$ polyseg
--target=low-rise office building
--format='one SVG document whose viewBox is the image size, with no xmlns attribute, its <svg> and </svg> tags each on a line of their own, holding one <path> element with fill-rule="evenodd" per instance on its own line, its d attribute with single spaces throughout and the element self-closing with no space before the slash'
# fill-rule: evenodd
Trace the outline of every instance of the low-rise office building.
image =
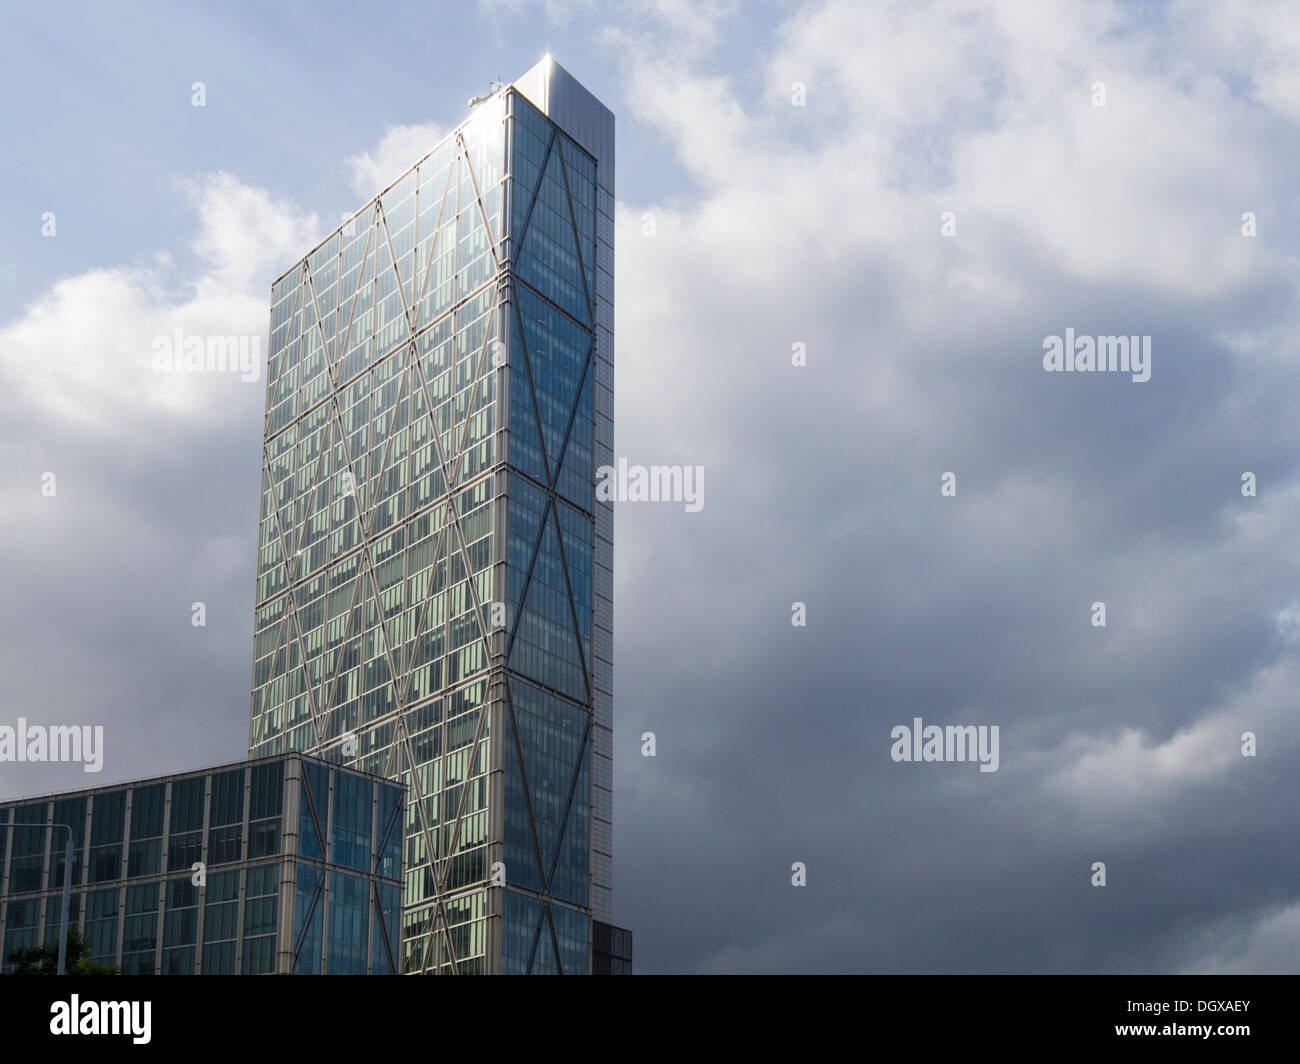
<svg viewBox="0 0 1300 1064">
<path fill-rule="evenodd" d="M 404 792 L 400 784 L 298 754 L 288 754 L 134 782 L 0 803 L 0 962 L 7 973 L 13 949 L 57 942 L 62 909 L 66 841 L 70 830 L 73 846 L 70 925 L 81 929 L 94 963 L 118 967 L 123 974 L 394 974 L 399 970 Z"/>
</svg>

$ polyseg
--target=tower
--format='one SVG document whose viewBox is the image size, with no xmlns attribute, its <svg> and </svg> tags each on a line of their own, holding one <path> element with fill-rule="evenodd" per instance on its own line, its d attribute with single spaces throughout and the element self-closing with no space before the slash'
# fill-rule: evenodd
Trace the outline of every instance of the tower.
<svg viewBox="0 0 1300 1064">
<path fill-rule="evenodd" d="M 401 781 L 408 789 L 404 828 L 403 967 L 425 973 L 586 972 L 592 969 L 593 920 L 606 925 L 612 917 L 612 507 L 594 497 L 595 468 L 613 463 L 613 115 L 549 56 L 521 78 L 476 101 L 466 121 L 272 284 L 249 746 L 254 756 L 299 750 Z"/>
</svg>

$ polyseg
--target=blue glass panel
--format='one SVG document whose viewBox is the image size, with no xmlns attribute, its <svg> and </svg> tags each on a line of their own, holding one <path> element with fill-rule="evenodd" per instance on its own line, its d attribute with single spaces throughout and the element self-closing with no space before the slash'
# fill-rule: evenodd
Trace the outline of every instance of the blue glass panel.
<svg viewBox="0 0 1300 1064">
<path fill-rule="evenodd" d="M 587 690 L 574 625 L 574 610 L 569 598 L 568 584 L 561 556 L 554 511 L 548 515 L 514 630 L 508 662 L 510 668 L 564 694 L 577 701 L 587 701 Z"/>
<path fill-rule="evenodd" d="M 377 848 L 375 874 L 397 880 L 401 874 L 402 817 L 401 812 L 402 790 L 390 785 L 380 784 L 378 798 L 378 822 L 381 836 Z"/>
<path fill-rule="evenodd" d="M 592 341 L 592 333 L 542 300 L 527 287 L 519 285 L 516 289 L 519 319 L 522 323 L 529 367 L 547 452 L 553 469 L 559 459 L 565 436 L 571 420 Z M 585 417 L 589 424 L 591 416 L 589 404 Z"/>
<path fill-rule="evenodd" d="M 589 919 L 584 914 L 553 903 L 551 910 L 552 920 L 558 942 L 563 974 L 570 975 L 588 973 L 588 959 Z"/>
<path fill-rule="evenodd" d="M 561 897 L 578 904 L 586 904 L 589 838 L 589 743 L 584 740 L 588 715 L 581 709 L 512 677 L 510 681 L 511 702 L 524 762 L 522 774 L 516 757 L 508 757 L 505 784 L 506 807 L 503 858 L 514 882 L 538 891 L 544 889 L 539 880 L 537 853 L 528 816 L 529 804 L 536 827 L 543 872 L 552 879 L 548 888 Z"/>
<path fill-rule="evenodd" d="M 305 864 L 298 864 L 294 908 L 294 938 L 297 955 L 294 966 L 294 974 L 320 974 L 322 947 L 322 933 L 324 906 L 320 889 L 323 874 L 319 868 Z"/>
<path fill-rule="evenodd" d="M 300 793 L 300 812 L 298 842 L 299 855 L 319 860 L 324 860 L 324 841 L 317 829 L 318 822 L 322 833 L 327 830 L 328 807 L 328 787 L 329 767 L 304 761 L 302 765 L 302 779 Z M 313 804 L 316 816 L 312 814 Z"/>
<path fill-rule="evenodd" d="M 332 821 L 332 862 L 360 871 L 370 871 L 370 862 L 373 785 L 370 780 L 350 772 L 335 770 Z"/>
<path fill-rule="evenodd" d="M 401 902 L 399 887 L 381 884 L 378 888 L 380 903 L 373 911 L 371 933 L 371 974 L 396 974 L 393 961 L 400 955 L 399 924 Z"/>
<path fill-rule="evenodd" d="M 547 160 L 543 176 L 525 220 L 516 264 L 517 276 L 583 323 L 590 324 L 587 290 L 578 254 L 578 238 L 574 231 L 560 152 L 552 150 Z M 515 197 L 526 197 L 530 191 L 516 184 Z"/>
<path fill-rule="evenodd" d="M 329 910 L 326 974 L 365 974 L 367 954 L 368 909 L 369 893 L 367 880 L 340 872 L 331 872 L 329 884 Z"/>
<path fill-rule="evenodd" d="M 189 779 L 177 780 L 172 783 L 171 804 L 169 833 L 174 836 L 179 832 L 199 831 L 203 828 L 206 781 L 204 777 L 194 777 Z"/>
<path fill-rule="evenodd" d="M 542 916 L 541 900 L 507 889 L 502 891 L 502 943 L 501 974 L 528 974 L 531 957 L 538 940 L 538 931 Z"/>
<path fill-rule="evenodd" d="M 52 822 L 70 826 L 73 846 L 72 883 L 81 883 L 84 853 L 86 797 L 82 797 L 58 800 L 52 803 Z M 51 888 L 61 888 L 64 878 L 66 850 L 69 834 L 66 829 L 53 829 L 53 837 L 51 841 L 51 856 L 47 886 Z"/>
</svg>

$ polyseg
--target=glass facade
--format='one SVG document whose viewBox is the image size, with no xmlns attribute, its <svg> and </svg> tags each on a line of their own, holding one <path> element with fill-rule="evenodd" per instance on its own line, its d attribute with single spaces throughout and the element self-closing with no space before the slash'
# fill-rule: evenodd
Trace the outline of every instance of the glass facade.
<svg viewBox="0 0 1300 1064">
<path fill-rule="evenodd" d="M 593 974 L 602 975 L 631 975 L 633 962 L 633 936 L 631 931 L 619 928 L 597 921 L 593 921 Z"/>
<path fill-rule="evenodd" d="M 12 949 L 57 942 L 61 911 L 66 831 L 48 826 L 51 821 L 73 826 L 74 855 L 70 923 L 81 928 L 95 963 L 119 967 L 123 974 L 270 974 L 296 972 L 394 975 L 399 962 L 402 789 L 393 783 L 293 754 L 149 781 L 0 805 L 0 956 L 7 971 Z"/>
<path fill-rule="evenodd" d="M 609 909 L 612 764 L 612 519 L 594 496 L 595 468 L 612 459 L 613 116 L 550 59 L 480 104 L 467 121 L 272 285 L 250 739 L 255 756 L 300 750 L 404 784 L 402 971 L 429 974 L 590 971 L 592 917 Z M 348 969 L 366 965 L 366 917 L 340 869 L 328 913 L 356 933 L 327 947 L 322 963 Z M 336 820 L 329 841 L 337 862 L 348 869 L 367 844 L 362 825 Z M 291 888 L 301 897 L 323 888 L 311 869 L 299 871 Z M 316 942 L 318 914 L 308 914 L 298 932 Z"/>
</svg>

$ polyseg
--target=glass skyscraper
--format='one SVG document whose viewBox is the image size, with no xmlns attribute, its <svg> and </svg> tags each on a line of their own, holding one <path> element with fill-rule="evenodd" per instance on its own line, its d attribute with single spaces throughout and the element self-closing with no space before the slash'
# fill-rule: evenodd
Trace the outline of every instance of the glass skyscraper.
<svg viewBox="0 0 1300 1064">
<path fill-rule="evenodd" d="M 300 750 L 405 784 L 402 969 L 415 974 L 591 972 L 612 915 L 612 509 L 594 494 L 595 468 L 613 463 L 614 115 L 548 57 L 521 78 L 474 103 L 469 118 L 272 285 L 250 737 L 252 756 Z"/>
</svg>

